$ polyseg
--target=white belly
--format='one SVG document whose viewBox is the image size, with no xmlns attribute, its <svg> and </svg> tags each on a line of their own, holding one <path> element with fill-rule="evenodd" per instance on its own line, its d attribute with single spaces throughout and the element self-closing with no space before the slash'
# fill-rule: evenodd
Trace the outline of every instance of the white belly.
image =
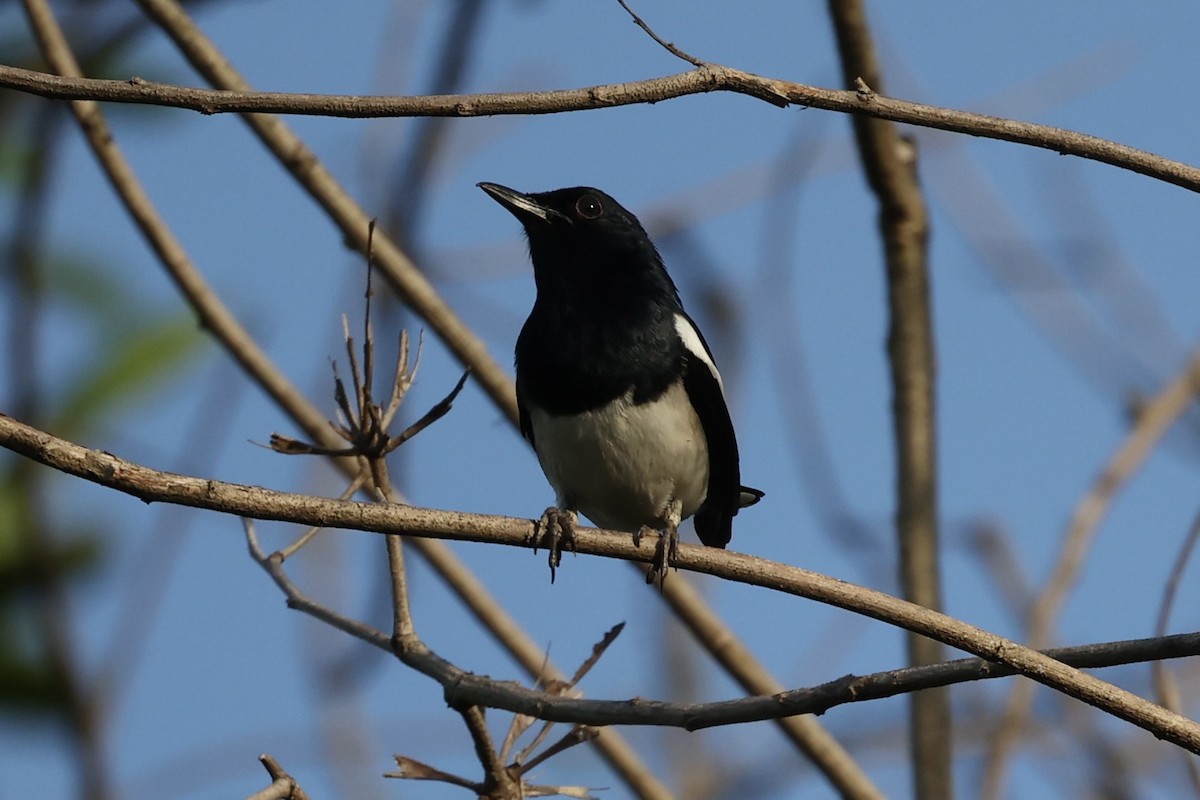
<svg viewBox="0 0 1200 800">
<path fill-rule="evenodd" d="M 601 527 L 635 532 L 643 525 L 661 529 L 666 523 L 666 510 L 673 499 L 681 502 L 683 519 L 694 514 L 706 497 L 709 471 L 707 445 L 702 428 L 681 384 L 676 383 L 655 401 L 635 406 L 627 395 L 601 409 L 574 416 L 554 417 L 534 407 L 529 412 L 540 465 L 557 494 L 558 507 L 579 511 Z"/>
</svg>

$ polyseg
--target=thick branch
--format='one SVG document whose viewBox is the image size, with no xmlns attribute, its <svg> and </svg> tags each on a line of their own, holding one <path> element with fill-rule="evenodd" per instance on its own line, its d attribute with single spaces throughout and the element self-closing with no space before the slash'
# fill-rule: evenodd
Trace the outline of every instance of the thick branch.
<svg viewBox="0 0 1200 800">
<path fill-rule="evenodd" d="M 250 112 L 358 118 L 431 116 L 464 117 L 547 114 L 658 102 L 695 94 L 721 91 L 747 95 L 779 105 L 797 105 L 838 112 L 860 114 L 920 126 L 1023 144 L 1106 163 L 1195 191 L 1200 191 L 1200 169 L 1122 144 L 1070 130 L 884 97 L 872 91 L 840 91 L 765 77 L 709 63 L 695 70 L 641 81 L 553 91 L 413 97 L 403 97 L 208 90 L 150 82 L 137 78 L 126 81 L 61 77 L 0 64 L 0 86 L 55 99 L 82 99 L 186 108 L 208 114 Z"/>
<path fill-rule="evenodd" d="M 858 114 L 852 118 L 863 171 L 878 203 L 877 219 L 884 250 L 889 311 L 888 356 L 891 377 L 893 422 L 896 444 L 896 532 L 899 554 L 899 582 L 905 599 L 938 611 L 942 606 L 939 566 L 935 394 L 936 371 L 928 267 L 928 220 L 924 198 L 917 179 L 915 143 L 903 139 L 896 125 L 889 121 Z M 909 731 L 915 796 L 935 800 L 952 797 L 950 707 L 947 691 L 918 693 L 910 698 Z M 829 0 L 845 85 L 882 90 L 882 78 L 863 4 L 860 0 Z M 910 666 L 934 664 L 946 658 L 941 644 L 911 633 L 906 639 Z"/>
<path fill-rule="evenodd" d="M 247 517 L 329 527 L 531 547 L 535 544 L 535 524 L 528 520 L 399 506 L 326 499 L 157 471 L 62 440 L 0 414 L 0 445 L 54 468 L 149 501 L 169 502 Z M 1157 736 L 1200 755 L 1200 725 L 1129 692 L 999 636 L 944 615 L 885 594 L 811 572 L 743 554 L 681 544 L 677 567 L 827 603 L 925 635 L 993 662 L 1005 664 L 1021 674 L 1142 727 Z M 581 528 L 576 535 L 576 551 L 582 553 L 652 563 L 656 537 L 646 536 L 637 548 L 628 536 Z M 430 654 L 413 653 L 404 661 L 430 676 L 443 671 L 448 675 L 447 692 L 453 694 L 472 684 L 474 677 Z M 511 709 L 549 718 L 546 697 L 537 693 L 535 710 Z"/>
</svg>

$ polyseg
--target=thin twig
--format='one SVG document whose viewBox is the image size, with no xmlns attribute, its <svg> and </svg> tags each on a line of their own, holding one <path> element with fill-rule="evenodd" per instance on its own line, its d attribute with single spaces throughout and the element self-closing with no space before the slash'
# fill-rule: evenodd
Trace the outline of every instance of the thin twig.
<svg viewBox="0 0 1200 800">
<path fill-rule="evenodd" d="M 463 602 L 474 617 L 514 658 L 531 678 L 547 682 L 566 681 L 566 676 L 548 657 L 542 647 L 529 636 L 482 583 L 443 542 L 430 539 L 412 538 L 411 542 L 433 570 Z M 645 764 L 629 742 L 613 727 L 599 729 L 595 742 L 598 752 L 638 797 L 657 800 L 669 800 L 673 795 Z"/>
<path fill-rule="evenodd" d="M 323 529 L 318 526 L 312 526 L 303 533 L 290 545 L 279 551 L 280 560 L 285 561 L 302 548 Z M 340 499 L 348 500 L 354 497 L 366 482 L 367 476 L 363 473 L 359 473 L 339 496 Z"/>
<path fill-rule="evenodd" d="M 580 696 L 573 690 L 599 660 L 624 629 L 623 621 L 612 627 L 593 647 L 592 651 L 568 681 L 549 681 L 544 683 L 544 689 L 548 694 L 559 695 Z M 519 751 L 513 760 L 515 765 L 521 765 L 521 774 L 528 772 L 536 763 L 540 763 L 562 749 L 592 738 L 596 733 L 580 738 L 578 726 L 548 750 L 531 759 L 530 755 L 538 748 L 548 735 L 554 723 L 546 720 L 536 735 Z M 506 759 L 516 738 L 527 730 L 532 719 L 516 715 L 500 754 L 502 760 Z"/>
<path fill-rule="evenodd" d="M 574 673 L 568 682 L 568 687 L 575 687 L 595 665 L 624 629 L 625 623 L 621 622 L 609 629 L 598 643 L 594 645 L 591 653 Z"/>
<path fill-rule="evenodd" d="M 264 569 L 287 598 L 289 607 L 306 613 L 334 628 L 386 651 L 391 651 L 391 637 L 375 628 L 340 614 L 311 600 L 301 592 L 283 569 L 278 553 L 269 555 L 262 550 L 253 519 L 243 517 L 242 522 L 251 558 Z"/>
<path fill-rule="evenodd" d="M 550 758 L 570 748 L 593 739 L 598 733 L 597 729 L 581 725 L 576 725 L 561 738 L 529 761 L 521 764 L 520 773 L 524 775 Z"/>
<path fill-rule="evenodd" d="M 483 790 L 483 786 L 478 782 L 441 770 L 407 756 L 397 755 L 393 757 L 399 769 L 395 772 L 385 773 L 384 777 L 412 780 L 424 780 L 442 782 L 468 789 L 478 794 Z"/>
<path fill-rule="evenodd" d="M 399 642 L 416 635 L 409 598 L 402 537 L 395 534 L 386 536 L 386 540 L 393 607 L 393 639 Z M 386 503 L 394 503 L 395 499 L 393 495 L 385 460 L 381 457 L 370 460 L 375 488 Z"/>
<path fill-rule="evenodd" d="M 432 407 L 418 420 L 400 434 L 390 439 L 386 445 L 385 452 L 391 452 L 422 431 L 448 413 L 454 401 L 462 390 L 472 371 L 468 368 L 462 375 L 457 383 L 445 397 Z"/>
<path fill-rule="evenodd" d="M 698 67 L 705 67 L 705 62 L 685 52 L 674 44 L 663 39 L 648 26 L 639 15 L 632 10 L 625 0 L 617 0 L 623 9 L 632 17 L 633 22 L 653 39 L 657 43 L 673 55 Z"/>
<path fill-rule="evenodd" d="M 393 637 L 398 639 L 416 635 L 408 599 L 407 583 L 403 557 L 403 540 L 401 536 L 393 534 L 386 537 L 394 607 Z"/>
</svg>

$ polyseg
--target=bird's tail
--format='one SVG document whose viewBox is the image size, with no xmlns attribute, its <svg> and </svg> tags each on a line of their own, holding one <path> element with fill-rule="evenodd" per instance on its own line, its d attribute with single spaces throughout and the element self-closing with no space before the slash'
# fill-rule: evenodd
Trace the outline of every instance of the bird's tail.
<svg viewBox="0 0 1200 800">
<path fill-rule="evenodd" d="M 724 549 L 731 539 L 732 531 L 732 520 L 740 508 L 744 508 L 756 503 L 764 496 L 764 492 L 748 487 L 740 487 L 737 505 L 732 507 L 728 506 L 719 506 L 714 503 L 705 503 L 694 515 L 694 528 L 703 545 Z"/>
</svg>

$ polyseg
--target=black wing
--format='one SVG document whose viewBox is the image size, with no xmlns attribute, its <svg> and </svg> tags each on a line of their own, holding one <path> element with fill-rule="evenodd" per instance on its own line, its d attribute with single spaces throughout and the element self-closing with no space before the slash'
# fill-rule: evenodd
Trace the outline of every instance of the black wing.
<svg viewBox="0 0 1200 800">
<path fill-rule="evenodd" d="M 529 410 L 522 397 L 519 391 L 516 394 L 518 408 L 519 424 L 519 429 L 523 437 L 536 449 L 533 430 Z"/>
<path fill-rule="evenodd" d="M 709 480 L 706 500 L 694 516 L 695 529 L 701 541 L 708 546 L 724 548 L 731 539 L 732 520 L 741 505 L 741 495 L 739 459 L 735 433 L 722 388 L 711 353 L 695 325 L 685 314 L 677 316 L 677 328 L 684 345 L 683 370 L 683 384 L 689 400 L 698 415 L 707 443 L 709 462 Z"/>
</svg>

